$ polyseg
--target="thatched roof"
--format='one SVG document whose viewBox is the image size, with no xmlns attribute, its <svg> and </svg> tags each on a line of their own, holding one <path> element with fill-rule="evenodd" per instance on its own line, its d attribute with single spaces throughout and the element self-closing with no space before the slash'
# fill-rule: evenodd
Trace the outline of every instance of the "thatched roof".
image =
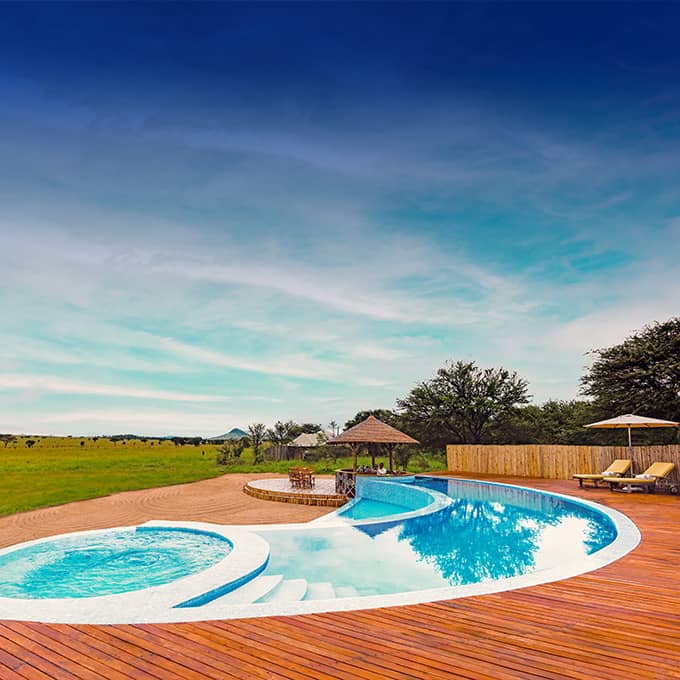
<svg viewBox="0 0 680 680">
<path fill-rule="evenodd" d="M 288 446 L 310 448 L 316 447 L 325 444 L 328 440 L 330 438 L 328 433 L 322 431 L 314 433 L 302 433 L 288 444 Z"/>
<path fill-rule="evenodd" d="M 373 443 L 396 444 L 419 444 L 417 440 L 389 425 L 379 420 L 373 416 L 369 416 L 367 419 L 347 430 L 328 442 L 331 444 L 362 444 Z"/>
</svg>

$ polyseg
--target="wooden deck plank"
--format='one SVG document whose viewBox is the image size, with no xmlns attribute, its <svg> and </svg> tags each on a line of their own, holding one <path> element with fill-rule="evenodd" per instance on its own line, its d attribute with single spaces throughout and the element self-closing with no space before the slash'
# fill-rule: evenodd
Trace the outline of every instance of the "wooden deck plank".
<svg viewBox="0 0 680 680">
<path fill-rule="evenodd" d="M 383 657 L 389 652 L 372 640 L 367 644 L 365 640 L 351 645 L 349 651 L 333 643 L 332 635 L 321 650 L 313 643 L 309 643 L 309 638 L 286 625 L 282 628 L 277 628 L 274 621 L 253 619 L 250 626 L 244 632 L 248 634 L 249 638 L 259 645 L 272 646 L 283 643 L 288 650 L 299 650 L 301 655 L 316 662 L 316 667 L 325 674 L 332 670 L 343 673 L 343 677 L 371 680 L 374 676 L 362 667 L 369 660 L 378 655 Z M 395 662 L 388 661 L 382 665 L 383 678 L 404 678 L 419 677 L 410 675 L 407 668 L 402 665 L 400 671 L 395 669 Z M 224 629 L 229 631 L 230 636 L 234 634 L 234 629 L 226 627 L 227 621 Z"/>
<path fill-rule="evenodd" d="M 327 656 L 351 677 L 370 679 L 374 676 L 370 670 L 366 670 L 366 665 L 375 661 L 375 657 L 379 657 L 384 678 L 397 678 L 422 677 L 417 673 L 427 671 L 432 678 L 441 677 L 436 671 L 422 664 L 415 668 L 413 664 L 408 666 L 404 664 L 401 655 L 387 645 L 382 635 L 368 639 L 352 637 L 349 643 L 335 635 L 340 629 L 331 631 L 322 650 L 318 648 L 314 641 L 310 641 L 309 626 L 318 635 L 321 625 L 318 620 L 310 617 L 297 617 L 293 619 L 267 621 L 267 630 L 262 632 L 263 642 L 270 634 L 272 642 L 277 639 L 284 639 L 294 648 L 302 650 L 313 658 L 318 655 Z"/>
<path fill-rule="evenodd" d="M 341 620 L 335 619 L 329 627 L 322 626 L 317 620 L 313 625 L 318 628 L 325 628 L 328 639 L 336 639 L 349 646 L 355 646 L 363 650 L 370 650 L 360 658 L 363 665 L 371 668 L 369 675 L 375 676 L 375 668 L 380 668 L 384 678 L 388 676 L 383 671 L 387 659 L 395 663 L 402 677 L 453 678 L 467 678 L 471 669 L 471 665 L 466 657 L 457 654 L 455 666 L 448 660 L 442 660 L 429 653 L 424 656 L 413 653 L 416 643 L 412 640 L 406 645 L 394 633 L 389 626 L 382 623 L 380 619 L 372 620 L 368 626 L 358 628 L 355 621 L 343 626 Z M 475 677 L 481 680 L 501 680 L 505 677 L 500 667 L 493 667 L 493 673 L 489 675 L 489 668 L 482 664 L 473 664 Z"/>
<path fill-rule="evenodd" d="M 624 558 L 597 571 L 560 582 L 488 595 L 412 606 L 261 619 L 133 626 L 62 626 L 32 623 L 0 622 L 0 676 L 2 680 L 60 678 L 149 678 L 164 679 L 235 678 L 309 680 L 340 677 L 344 680 L 430 680 L 613 680 L 633 678 L 644 680 L 680 680 L 680 499 L 672 496 L 619 494 L 603 489 L 579 490 L 574 484 L 554 480 L 498 479 L 595 500 L 630 515 L 644 535 L 639 547 Z M 219 512 L 239 506 L 237 500 L 220 499 Z M 211 521 L 207 502 L 203 502 L 200 520 Z M 263 512 L 276 512 L 277 505 L 265 502 Z M 140 508 L 131 507 L 135 518 Z"/>
<path fill-rule="evenodd" d="M 430 652 L 434 649 L 456 658 L 458 670 L 473 674 L 473 677 L 490 677 L 495 679 L 503 677 L 513 677 L 513 673 L 521 671 L 536 678 L 552 678 L 551 669 L 544 664 L 528 664 L 531 654 L 523 653 L 520 658 L 508 653 L 500 661 L 494 660 L 494 647 L 485 640 L 468 640 L 462 631 L 456 634 L 450 629 L 443 635 L 436 636 L 435 622 L 430 619 L 429 628 L 423 632 L 408 622 L 398 624 L 395 618 L 383 620 L 383 630 L 388 630 L 391 643 L 400 649 L 417 647 L 420 643 Z M 436 664 L 445 669 L 448 664 L 438 662 L 436 658 L 430 657 L 424 661 L 431 664 Z M 415 612 L 409 610 L 409 617 L 414 620 Z M 369 624 L 375 622 L 368 620 Z M 408 654 L 412 660 L 412 654 Z"/>
<path fill-rule="evenodd" d="M 87 671 L 87 667 L 75 662 L 70 658 L 61 654 L 61 650 L 52 649 L 51 646 L 45 646 L 29 637 L 27 638 L 17 626 L 13 626 L 11 630 L 6 630 L 4 626 L 0 626 L 0 643 L 5 651 L 25 661 L 27 665 L 50 678 L 57 680 L 80 677 Z"/>
<path fill-rule="evenodd" d="M 245 677 L 240 670 L 240 665 L 235 660 L 228 663 L 222 658 L 218 659 L 207 658 L 209 650 L 179 641 L 171 637 L 168 641 L 167 636 L 161 635 L 162 631 L 149 632 L 141 626 L 107 626 L 110 635 L 128 640 L 137 644 L 146 651 L 146 658 L 153 659 L 160 657 L 168 661 L 176 662 L 179 666 L 175 676 L 171 675 L 166 677 L 235 678 Z"/>
<path fill-rule="evenodd" d="M 130 669 L 116 657 L 108 656 L 101 657 L 93 648 L 83 645 L 79 642 L 80 630 L 76 629 L 73 635 L 63 634 L 61 626 L 44 626 L 34 623 L 15 623 L 13 628 L 21 632 L 27 640 L 33 640 L 44 649 L 49 649 L 54 656 L 59 656 L 56 661 L 59 665 L 65 660 L 70 660 L 75 668 L 74 672 L 86 675 L 101 675 L 109 680 L 125 680 L 135 677 L 134 669 Z"/>
<path fill-rule="evenodd" d="M 154 627 L 153 634 L 164 639 L 191 649 L 196 653 L 203 653 L 204 657 L 209 656 L 205 663 L 213 664 L 218 671 L 231 673 L 237 664 L 241 673 L 247 672 L 249 677 L 266 677 L 267 672 L 274 673 L 274 677 L 285 677 L 294 680 L 307 680 L 318 677 L 317 670 L 301 668 L 291 656 L 284 652 L 280 655 L 277 649 L 260 648 L 253 646 L 246 655 L 242 652 L 244 644 L 249 645 L 248 639 L 233 640 L 221 637 L 221 645 L 208 644 L 198 633 L 198 626 L 194 624 L 179 631 L 176 625 Z M 228 657 L 229 663 L 224 662 L 225 653 Z"/>
</svg>

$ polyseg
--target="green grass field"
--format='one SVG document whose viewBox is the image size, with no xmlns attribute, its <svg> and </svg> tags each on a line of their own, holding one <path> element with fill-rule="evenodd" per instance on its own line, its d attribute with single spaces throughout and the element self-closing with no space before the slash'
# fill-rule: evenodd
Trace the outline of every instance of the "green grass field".
<svg viewBox="0 0 680 680">
<path fill-rule="evenodd" d="M 110 494 L 119 491 L 146 488 L 192 481 L 217 476 L 224 471 L 215 464 L 216 445 L 176 446 L 170 441 L 143 442 L 136 440 L 113 443 L 103 437 L 96 440 L 84 438 L 30 437 L 37 442 L 31 449 L 25 445 L 26 438 L 18 438 L 16 443 L 0 447 L 0 476 L 2 492 L 0 496 L 0 515 Z"/>
<path fill-rule="evenodd" d="M 286 472 L 300 461 L 271 461 L 254 465 L 252 450 L 246 449 L 237 464 L 228 467 L 218 466 L 215 461 L 219 445 L 206 444 L 177 446 L 170 441 L 148 441 L 132 440 L 114 443 L 105 438 L 30 437 L 18 439 L 6 446 L 0 444 L 0 516 L 33 509 L 102 496 L 121 491 L 150 488 L 205 479 L 227 473 L 266 472 Z M 335 461 L 304 462 L 320 474 L 329 473 L 340 467 L 352 467 L 351 458 L 340 458 Z M 442 468 L 441 462 L 419 458 L 413 459 L 409 469 L 415 471 Z M 360 457 L 359 464 L 369 464 L 370 458 Z M 32 448 L 25 446 L 28 438 L 36 442 Z"/>
</svg>

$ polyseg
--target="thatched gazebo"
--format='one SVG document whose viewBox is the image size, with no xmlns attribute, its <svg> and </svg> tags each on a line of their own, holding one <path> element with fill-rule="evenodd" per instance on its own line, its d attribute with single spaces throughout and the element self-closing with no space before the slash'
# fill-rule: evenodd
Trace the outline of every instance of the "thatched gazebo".
<svg viewBox="0 0 680 680">
<path fill-rule="evenodd" d="M 388 448 L 389 454 L 390 472 L 393 468 L 393 451 L 395 446 L 399 444 L 419 444 L 417 440 L 370 415 L 368 418 L 332 439 L 327 443 L 349 446 L 353 454 L 353 470 L 356 474 L 358 452 L 362 445 L 375 444 L 385 444 Z"/>
<path fill-rule="evenodd" d="M 328 442 L 328 444 L 349 446 L 353 454 L 353 470 L 336 470 L 336 493 L 342 494 L 350 498 L 354 497 L 356 489 L 357 463 L 358 450 L 364 445 L 377 444 L 387 445 L 389 452 L 390 472 L 393 467 L 393 451 L 395 446 L 399 444 L 419 444 L 417 440 L 370 415 L 367 419 L 342 433 Z"/>
</svg>

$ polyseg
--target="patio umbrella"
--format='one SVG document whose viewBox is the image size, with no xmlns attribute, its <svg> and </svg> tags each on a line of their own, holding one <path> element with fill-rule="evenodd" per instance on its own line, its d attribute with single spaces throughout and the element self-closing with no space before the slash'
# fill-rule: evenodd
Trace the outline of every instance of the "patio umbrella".
<svg viewBox="0 0 680 680">
<path fill-rule="evenodd" d="M 631 428 L 647 428 L 670 427 L 678 427 L 680 423 L 676 422 L 647 417 L 631 414 L 626 414 L 617 417 L 585 425 L 586 428 L 627 428 L 628 432 L 628 447 L 632 450 Z"/>
</svg>

